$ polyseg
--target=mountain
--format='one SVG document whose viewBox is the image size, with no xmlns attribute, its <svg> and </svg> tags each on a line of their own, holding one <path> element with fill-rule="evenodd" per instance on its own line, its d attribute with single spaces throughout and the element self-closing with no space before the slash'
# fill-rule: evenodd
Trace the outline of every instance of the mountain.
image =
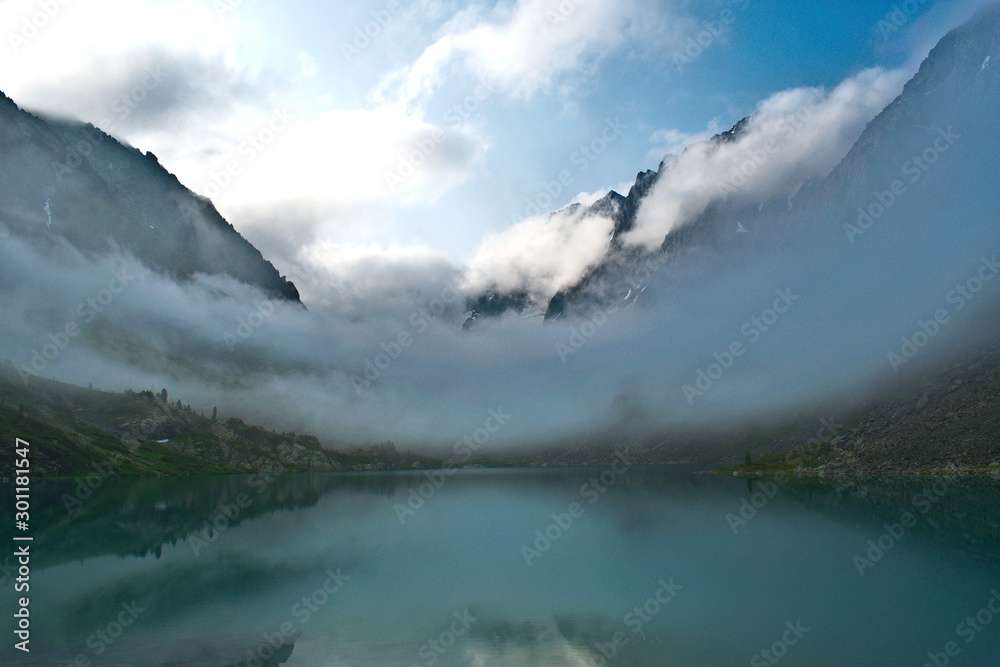
<svg viewBox="0 0 1000 667">
<path fill-rule="evenodd" d="M 951 187 L 958 183 L 961 189 L 990 192 L 996 189 L 996 172 L 963 169 L 963 165 L 994 163 L 1000 143 L 997 131 L 1000 93 L 1000 69 L 989 64 L 1000 51 L 1000 5 L 994 4 L 969 21 L 946 34 L 930 52 L 899 96 L 869 123 L 863 134 L 827 178 L 799 196 L 803 207 L 822 210 L 848 208 L 855 214 L 851 222 L 858 223 L 857 202 L 870 203 L 878 191 L 884 191 L 897 178 L 905 184 L 916 183 L 923 199 L 932 200 L 935 196 L 950 207 L 961 206 L 963 196 Z M 949 160 L 945 170 L 963 171 L 955 181 L 939 176 L 938 160 L 947 152 Z M 907 156 L 907 162 L 900 164 L 897 156 Z M 922 178 L 933 170 L 934 179 Z"/>
<path fill-rule="evenodd" d="M 149 268 L 177 280 L 188 279 L 196 273 L 226 275 L 259 288 L 271 296 L 300 304 L 298 290 L 221 216 L 210 201 L 191 192 L 158 163 L 156 156 L 125 145 L 90 124 L 39 117 L 23 111 L 0 91 L 0 229 L 4 236 L 13 235 L 41 249 L 65 241 L 86 255 L 128 252 Z"/>
<path fill-rule="evenodd" d="M 468 300 L 467 306 L 472 312 L 468 325 L 481 317 L 498 316 L 508 310 L 522 312 L 532 305 L 543 307 L 547 321 L 566 315 L 584 315 L 593 308 L 635 299 L 649 283 L 650 272 L 645 266 L 661 267 L 694 248 L 711 251 L 730 262 L 749 253 L 748 244 L 793 243 L 799 235 L 822 228 L 841 228 L 849 240 L 866 230 L 852 230 L 843 219 L 846 214 L 858 219 L 857 204 L 870 202 L 897 180 L 916 195 L 890 212 L 898 220 L 905 210 L 918 211 L 924 206 L 946 202 L 949 214 L 957 213 L 965 200 L 983 199 L 959 197 L 953 187 L 979 192 L 996 190 L 996 175 L 981 169 L 967 175 L 958 173 L 962 164 L 990 164 L 1000 149 L 1000 136 L 997 132 L 997 101 L 1000 97 L 1000 71 L 989 63 L 1000 50 L 1000 7 L 994 4 L 941 39 L 897 98 L 872 120 L 844 157 L 824 179 L 806 179 L 793 191 L 751 202 L 726 196 L 716 197 L 694 221 L 670 231 L 654 253 L 625 247 L 620 238 L 635 226 L 637 214 L 653 188 L 666 178 L 686 176 L 677 172 L 678 156 L 667 156 L 655 171 L 640 172 L 626 197 L 613 191 L 589 207 L 587 214 L 609 217 L 615 225 L 604 258 L 573 284 L 559 291 L 546 304 L 530 304 L 525 293 L 502 293 L 491 289 Z M 685 150 L 708 150 L 742 141 L 754 117 L 743 118 L 729 130 Z M 944 145 L 953 150 L 946 168 L 934 168 L 934 178 L 920 179 L 934 163 L 920 159 L 925 152 L 936 162 Z M 995 211 L 979 208 L 963 211 L 963 215 L 993 215 Z M 576 211 L 578 203 L 560 212 Z"/>
<path fill-rule="evenodd" d="M 624 245 L 623 236 L 634 228 L 639 208 L 655 185 L 676 168 L 677 156 L 667 155 L 655 170 L 640 171 L 626 196 L 613 190 L 586 208 L 582 217 L 601 216 L 613 220 L 613 227 L 605 256 L 602 261 L 592 267 L 575 283 L 558 291 L 544 306 L 544 319 L 549 322 L 567 314 L 583 315 L 593 308 L 607 306 L 614 301 L 634 302 L 646 287 L 651 276 L 663 263 L 668 262 L 670 253 L 698 243 L 704 243 L 719 228 L 720 207 L 713 207 L 695 222 L 670 233 L 656 252 L 648 252 Z M 471 313 L 464 327 L 469 328 L 481 317 L 497 317 L 508 311 L 522 313 L 533 305 L 526 291 L 504 292 L 489 290 L 467 300 L 466 309 Z M 751 117 L 744 117 L 729 130 L 711 137 L 706 143 L 710 145 L 722 145 L 738 141 L 746 130 Z M 583 205 L 573 204 L 549 215 L 577 214 Z M 726 220 L 748 213 L 741 208 L 728 207 Z"/>
<path fill-rule="evenodd" d="M 724 471 L 752 477 L 788 473 L 805 478 L 876 478 L 884 476 L 937 475 L 1000 476 L 1000 442 L 995 435 L 1000 431 L 1000 337 L 984 334 L 946 360 L 917 372 L 903 374 L 895 384 L 869 396 L 857 395 L 852 402 L 837 401 L 774 421 L 729 428 L 667 429 L 661 432 L 637 434 L 623 447 L 622 440 L 599 432 L 588 438 L 575 438 L 556 442 L 532 456 L 531 463 L 544 466 L 611 465 L 618 450 L 623 448 L 632 462 L 643 464 L 695 463 L 707 466 L 725 465 Z M 1000 308 L 988 315 L 994 329 L 1000 324 Z M 746 454 L 753 456 L 750 464 L 743 463 Z"/>
<path fill-rule="evenodd" d="M 34 475 L 84 476 L 98 472 L 102 477 L 263 472 L 335 471 L 437 468 L 445 464 L 442 459 L 397 451 L 392 442 L 347 452 L 328 449 L 313 435 L 276 432 L 244 422 L 236 417 L 217 418 L 204 416 L 178 401 L 170 402 L 168 394 L 149 391 L 106 392 L 38 378 L 25 385 L 12 365 L 0 363 L 0 432 L 30 442 Z M 14 449 L 6 447 L 0 454 L 0 473 L 5 476 L 14 474 Z"/>
<path fill-rule="evenodd" d="M 1000 339 L 993 336 L 992 340 L 982 341 L 922 376 L 914 377 L 894 394 L 875 404 L 864 405 L 853 414 L 823 415 L 834 428 L 824 433 L 822 450 L 811 460 L 788 456 L 789 451 L 802 453 L 804 443 L 817 435 L 817 419 L 805 420 L 799 427 L 747 446 L 754 459 L 750 465 L 736 465 L 737 472 L 752 475 L 792 470 L 826 476 L 880 476 L 970 473 L 988 475 L 1000 475 L 1000 444 L 996 437 L 1000 424 Z M 731 454 L 725 461 L 731 466 L 742 458 Z M 993 313 L 994 326 L 999 320 Z"/>
</svg>

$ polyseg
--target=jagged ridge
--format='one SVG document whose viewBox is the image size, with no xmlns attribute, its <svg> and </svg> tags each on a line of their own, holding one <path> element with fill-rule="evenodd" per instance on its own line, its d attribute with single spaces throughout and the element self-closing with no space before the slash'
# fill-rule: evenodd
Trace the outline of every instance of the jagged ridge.
<svg viewBox="0 0 1000 667">
<path fill-rule="evenodd" d="M 194 273 L 224 274 L 260 288 L 273 296 L 300 303 L 298 290 L 222 217 L 210 201 L 188 190 L 149 153 L 125 145 L 90 124 L 42 118 L 23 111 L 0 91 L 0 220 L 12 233 L 40 247 L 51 243 L 55 237 L 62 237 L 83 252 L 102 254 L 119 249 L 131 253 L 152 269 L 179 280 L 190 278 Z M 51 222 L 43 209 L 47 206 Z"/>
</svg>

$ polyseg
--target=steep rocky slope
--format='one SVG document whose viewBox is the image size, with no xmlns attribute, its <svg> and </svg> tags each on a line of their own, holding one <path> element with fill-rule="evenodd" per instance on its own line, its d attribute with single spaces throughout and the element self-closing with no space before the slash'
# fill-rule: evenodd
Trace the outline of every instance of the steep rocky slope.
<svg viewBox="0 0 1000 667">
<path fill-rule="evenodd" d="M 125 145 L 90 124 L 37 117 L 20 109 L 11 99 L 0 93 L 0 232 L 19 237 L 41 249 L 64 240 L 83 253 L 103 254 L 119 251 L 127 251 L 153 270 L 182 281 L 195 273 L 224 274 L 260 288 L 275 297 L 299 303 L 297 289 L 220 215 L 211 202 L 189 191 L 150 154 Z"/>
<path fill-rule="evenodd" d="M 118 393 L 98 391 L 38 378 L 25 385 L 11 365 L 0 363 L 0 430 L 11 442 L 16 437 L 30 442 L 33 472 L 36 476 L 57 475 L 151 475 L 174 474 L 303 471 L 381 470 L 439 467 L 445 463 L 442 459 L 400 452 L 391 443 L 345 452 L 329 450 L 313 435 L 277 432 L 247 424 L 235 417 L 221 418 L 209 417 L 151 391 Z M 13 468 L 13 446 L 0 448 L 0 474 L 11 475 Z"/>
</svg>

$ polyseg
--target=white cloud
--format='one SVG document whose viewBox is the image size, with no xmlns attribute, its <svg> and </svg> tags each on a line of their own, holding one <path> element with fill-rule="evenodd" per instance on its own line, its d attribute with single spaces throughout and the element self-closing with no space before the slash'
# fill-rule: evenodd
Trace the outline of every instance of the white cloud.
<svg viewBox="0 0 1000 667">
<path fill-rule="evenodd" d="M 593 192 L 579 192 L 567 205 L 580 204 L 585 207 L 589 207 L 601 199 L 608 195 L 609 191 L 613 190 L 623 195 L 627 195 L 634 182 L 632 181 L 624 181 L 612 188 L 605 188 L 599 189 Z"/>
<path fill-rule="evenodd" d="M 594 192 L 580 192 L 570 201 L 568 205 L 579 204 L 585 207 L 589 207 L 602 198 L 607 195 L 607 190 L 598 190 Z"/>
<path fill-rule="evenodd" d="M 313 53 L 298 48 L 269 57 L 268 43 L 250 12 L 229 11 L 222 20 L 211 3 L 189 1 L 95 0 L 52 5 L 60 9 L 15 52 L 0 59 L 0 86 L 23 108 L 89 121 L 143 150 L 150 150 L 189 188 L 212 199 L 224 216 L 260 237 L 294 236 L 292 241 L 306 245 L 350 219 L 359 219 L 417 203 L 431 202 L 468 180 L 488 150 L 488 142 L 473 126 L 459 121 L 436 125 L 396 108 L 316 108 L 316 101 L 325 93 L 324 68 Z M 0 35 L 21 34 L 23 22 L 39 13 L 38 0 L 13 0 L 0 4 Z M 151 69 L 158 74 L 151 86 L 142 84 Z M 283 247 L 286 258 L 295 252 Z M 123 95 L 137 97 L 122 103 Z"/>
<path fill-rule="evenodd" d="M 440 37 L 423 52 L 410 67 L 397 71 L 387 78 L 376 92 L 376 98 L 395 99 L 404 104 L 418 102 L 441 85 L 448 73 L 448 66 L 457 58 L 463 59 L 466 69 L 476 76 L 487 78 L 515 97 L 529 98 L 538 91 L 549 87 L 558 76 L 576 70 L 601 59 L 639 31 L 632 30 L 632 22 L 638 14 L 636 2 L 607 0 L 518 0 L 517 4 L 501 3 L 488 13 L 482 7 L 474 6 L 456 14 L 443 28 Z"/>
<path fill-rule="evenodd" d="M 357 319 L 393 314 L 403 319 L 417 301 L 455 279 L 457 271 L 442 254 L 425 246 L 377 245 L 351 245 L 320 241 L 299 250 L 294 278 L 304 300 L 311 307 Z"/>
<path fill-rule="evenodd" d="M 325 240 L 342 240 L 347 229 L 352 227 L 390 224 L 386 217 L 402 216 L 410 205 L 431 202 L 470 178 L 487 153 L 488 143 L 468 126 L 439 127 L 394 109 L 345 111 L 331 110 L 307 119 L 292 118 L 287 128 L 274 135 L 274 140 L 257 150 L 246 138 L 261 137 L 281 115 L 280 111 L 267 118 L 248 117 L 242 129 L 228 138 L 228 150 L 207 160 L 189 152 L 171 160 L 183 182 L 195 191 L 210 197 L 224 216 L 240 225 L 250 239 L 274 260 L 298 265 L 297 249 Z"/>
<path fill-rule="evenodd" d="M 314 57 L 310 54 L 304 51 L 299 51 L 296 55 L 296 60 L 300 67 L 300 76 L 307 77 L 311 77 L 316 76 L 319 72 L 319 67 Z"/>
<path fill-rule="evenodd" d="M 702 142 L 723 131 L 718 119 L 713 119 L 708 125 L 707 129 L 701 132 L 691 133 L 682 132 L 676 129 L 662 129 L 655 131 L 649 140 L 655 145 L 648 154 L 651 159 L 660 160 L 665 155 L 679 155 L 689 146 Z"/>
<path fill-rule="evenodd" d="M 864 71 L 844 81 L 828 94 L 821 88 L 799 88 L 782 91 L 761 102 L 741 137 L 736 142 L 692 144 L 676 157 L 640 207 L 634 229 L 625 236 L 626 244 L 658 247 L 670 231 L 693 221 L 715 200 L 756 202 L 790 191 L 807 178 L 825 176 L 847 152 L 860 135 L 866 124 L 896 96 L 912 73 L 906 70 L 888 71 L 876 68 Z M 689 137 L 680 133 L 662 133 L 658 136 L 686 141 Z"/>
<path fill-rule="evenodd" d="M 182 169 L 195 190 L 209 195 L 224 208 L 237 205 L 252 208 L 274 202 L 312 203 L 330 205 L 403 197 L 432 199 L 467 179 L 472 166 L 482 159 L 487 145 L 472 130 L 464 127 L 443 128 L 391 109 L 345 111 L 331 110 L 307 119 L 298 119 L 294 112 L 281 110 L 266 118 L 249 117 L 242 128 L 231 135 L 229 151 L 207 163 L 193 160 Z M 238 170 L 227 187 L 212 188 L 213 175 L 226 170 L 228 164 Z"/>
<path fill-rule="evenodd" d="M 607 249 L 614 222 L 608 218 L 586 214 L 586 207 L 580 206 L 573 209 L 566 209 L 546 217 L 529 218 L 499 233 L 487 236 L 467 266 L 466 287 L 473 291 L 495 287 L 506 291 L 523 289 L 540 301 L 549 298 L 560 289 L 569 286 L 582 277 L 585 271 L 600 261 Z"/>
<path fill-rule="evenodd" d="M 166 70 L 167 81 L 159 92 L 170 92 L 141 103 L 146 112 L 168 106 L 183 108 L 226 100 L 239 90 L 258 67 L 249 51 L 239 52 L 234 34 L 239 23 L 223 23 L 208 4 L 191 2 L 155 3 L 148 0 L 93 0 L 89 2 L 55 2 L 45 11 L 35 0 L 12 0 L 0 5 L 0 34 L 5 36 L 4 50 L 14 55 L 0 59 L 0 76 L 6 93 L 24 106 L 43 111 L 82 118 L 98 123 L 116 118 L 111 106 L 118 96 L 129 91 L 137 74 L 153 64 Z M 121 126 L 107 129 L 121 131 Z"/>
</svg>

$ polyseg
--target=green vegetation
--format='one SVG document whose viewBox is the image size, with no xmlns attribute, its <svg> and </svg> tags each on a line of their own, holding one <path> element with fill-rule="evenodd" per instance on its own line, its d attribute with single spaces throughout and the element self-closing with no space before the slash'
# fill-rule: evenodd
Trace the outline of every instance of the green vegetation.
<svg viewBox="0 0 1000 667">
<path fill-rule="evenodd" d="M 528 459 L 505 459 L 494 457 L 477 457 L 471 459 L 463 464 L 463 466 L 477 466 L 490 468 L 495 467 L 511 468 L 516 467 L 531 467 L 538 464 Z"/>
<path fill-rule="evenodd" d="M 35 377 L 25 383 L 11 366 L 0 365 L 0 431 L 6 439 L 20 438 L 29 442 L 34 476 L 86 476 L 102 470 L 104 476 L 131 476 L 240 473 L 418 469 L 445 467 L 446 460 L 400 450 L 391 442 L 355 447 L 346 452 L 326 449 L 316 436 L 291 432 L 282 434 L 232 417 L 218 420 L 216 408 L 211 419 L 179 401 L 169 403 L 166 390 L 116 393 L 93 390 Z M 0 448 L 0 475 L 11 476 L 13 472 L 13 447 Z M 467 462 L 485 467 L 522 465 L 527 462 L 487 458 Z"/>
<path fill-rule="evenodd" d="M 822 444 L 796 450 L 767 455 L 751 461 L 749 449 L 746 453 L 744 462 L 733 467 L 716 470 L 717 473 L 743 475 L 766 475 L 796 471 L 804 473 L 816 472 L 820 468 L 836 458 L 841 452 L 826 444 Z"/>
</svg>

